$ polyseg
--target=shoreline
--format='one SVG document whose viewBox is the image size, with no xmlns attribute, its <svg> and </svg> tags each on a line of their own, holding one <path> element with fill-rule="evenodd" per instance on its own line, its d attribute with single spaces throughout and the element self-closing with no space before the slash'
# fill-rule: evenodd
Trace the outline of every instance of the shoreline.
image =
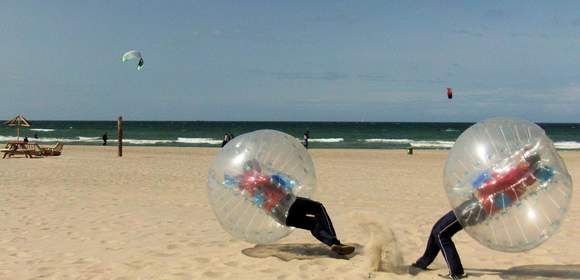
<svg viewBox="0 0 580 280">
<path fill-rule="evenodd" d="M 219 151 L 222 147 L 209 147 L 187 146 L 157 146 L 135 145 L 123 145 L 123 152 L 125 149 L 138 151 L 142 149 L 164 149 L 168 150 L 175 149 L 186 149 L 196 150 L 194 149 L 213 151 Z M 407 152 L 409 148 L 308 148 L 308 152 L 327 151 L 350 151 L 354 152 L 359 151 L 387 151 L 400 152 L 402 151 Z M 118 145 L 109 145 L 105 146 L 99 145 L 67 145 L 65 142 L 64 146 L 66 150 L 67 147 L 76 151 L 84 149 L 89 150 L 103 150 L 118 149 Z M 413 147 L 413 151 L 428 152 L 434 152 L 447 153 L 452 149 L 441 149 L 419 148 Z M 570 149 L 557 149 L 559 154 L 580 153 L 580 150 Z M 43 143 L 38 143 L 39 145 L 43 145 Z"/>
<path fill-rule="evenodd" d="M 232 133 L 238 136 L 245 133 L 262 129 L 272 129 L 284 132 L 301 141 L 305 130 L 311 131 L 309 143 L 311 148 L 336 149 L 406 149 L 410 147 L 417 149 L 439 149 L 443 150 L 451 148 L 461 133 L 468 128 L 470 124 L 452 123 L 403 123 L 399 122 L 361 123 L 346 123 L 324 122 L 317 123 L 285 122 L 268 125 L 260 122 L 227 122 L 221 123 L 160 121 L 156 122 L 139 122 L 133 123 L 126 121 L 125 126 L 123 145 L 147 146 L 202 147 L 219 147 L 224 137 L 224 133 Z M 108 123 L 85 121 L 76 122 L 58 121 L 36 121 L 31 128 L 22 129 L 22 136 L 28 136 L 31 141 L 47 144 L 59 141 L 69 145 L 91 145 L 100 146 L 104 133 L 110 135 L 109 144 L 116 144 L 116 127 L 114 122 Z M 576 124 L 547 124 L 542 126 L 546 133 L 560 150 L 580 150 L 580 126 Z M 7 127 L 0 127 L 0 143 L 15 139 L 15 129 Z"/>
</svg>

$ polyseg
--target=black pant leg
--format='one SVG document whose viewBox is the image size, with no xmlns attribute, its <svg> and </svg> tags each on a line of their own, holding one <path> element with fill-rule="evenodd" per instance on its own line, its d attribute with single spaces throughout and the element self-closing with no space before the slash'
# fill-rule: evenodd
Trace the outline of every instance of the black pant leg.
<svg viewBox="0 0 580 280">
<path fill-rule="evenodd" d="M 426 268 L 434 261 L 436 257 L 440 250 L 440 248 L 438 244 L 435 236 L 436 236 L 433 232 L 435 228 L 434 227 L 429 235 L 428 241 L 424 253 L 416 262 L 416 263 L 419 267 Z"/>
<path fill-rule="evenodd" d="M 451 274 L 456 275 L 461 275 L 464 271 L 457 251 L 451 238 L 454 234 L 463 229 L 461 225 L 458 221 L 453 211 L 450 211 L 435 223 L 430 234 L 426 249 L 422 257 L 419 258 L 416 262 L 417 265 L 425 268 L 432 263 L 441 249 L 443 253 L 444 258 L 450 270 Z"/>
<path fill-rule="evenodd" d="M 340 242 L 337 238 L 331 221 L 324 207 L 321 203 L 305 198 L 297 197 L 296 200 L 290 208 L 288 214 L 285 225 L 300 228 L 311 231 L 313 236 L 323 243 L 329 246 L 336 244 L 340 244 Z"/>
<path fill-rule="evenodd" d="M 336 244 L 340 244 L 340 241 L 337 239 L 336 234 L 329 216 L 326 211 L 322 204 L 318 203 L 319 206 L 316 209 L 315 217 L 316 221 L 315 227 L 311 232 L 317 239 L 329 246 Z"/>
<path fill-rule="evenodd" d="M 296 199 L 290 207 L 288 211 L 288 215 L 286 218 L 286 225 L 289 226 L 303 229 L 307 230 L 311 230 L 314 226 L 316 221 L 313 217 L 306 216 L 309 212 L 308 205 L 303 198 L 296 197 Z"/>
<path fill-rule="evenodd" d="M 445 216 L 449 215 L 446 223 L 441 225 L 442 226 L 438 231 L 438 235 L 437 239 L 446 262 L 452 275 L 462 275 L 464 271 L 459 255 L 453 242 L 451 238 L 456 233 L 463 229 L 462 225 L 458 221 L 453 211 L 452 211 Z"/>
</svg>

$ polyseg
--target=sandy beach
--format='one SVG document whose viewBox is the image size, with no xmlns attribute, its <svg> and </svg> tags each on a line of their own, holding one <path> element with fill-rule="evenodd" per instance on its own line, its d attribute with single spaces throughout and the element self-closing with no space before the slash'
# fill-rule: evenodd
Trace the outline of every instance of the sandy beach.
<svg viewBox="0 0 580 280">
<path fill-rule="evenodd" d="M 37 159 L 16 158 L 0 160 L 0 279 L 411 279 L 435 279 L 438 273 L 447 273 L 447 268 L 440 255 L 432 266 L 433 270 L 414 276 L 407 275 L 405 267 L 422 254 L 431 226 L 449 207 L 442 185 L 442 171 L 448 151 L 417 150 L 411 157 L 403 150 L 346 150 L 330 149 L 310 150 L 317 169 L 318 188 L 314 198 L 325 204 L 341 241 L 357 246 L 357 253 L 345 259 L 332 254 L 306 231 L 296 230 L 289 236 L 269 246 L 258 246 L 233 239 L 220 227 L 207 201 L 206 186 L 208 168 L 218 149 L 202 148 L 125 147 L 123 159 L 116 156 L 116 147 L 86 146 L 65 146 L 63 156 Z M 559 232 L 540 247 L 526 253 L 508 254 L 487 249 L 461 231 L 454 239 L 467 273 L 476 279 L 522 279 L 540 277 L 580 278 L 579 243 L 580 196 L 575 192 L 569 212 Z M 575 183 L 580 181 L 580 152 L 561 152 Z"/>
</svg>

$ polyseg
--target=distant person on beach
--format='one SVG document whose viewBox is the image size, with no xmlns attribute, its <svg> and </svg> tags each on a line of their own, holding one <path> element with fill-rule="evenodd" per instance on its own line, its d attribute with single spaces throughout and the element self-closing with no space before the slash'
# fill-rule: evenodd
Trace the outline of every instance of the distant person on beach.
<svg viewBox="0 0 580 280">
<path fill-rule="evenodd" d="M 306 149 L 308 149 L 309 141 L 309 130 L 307 130 L 304 132 L 303 139 L 303 144 Z"/>
<path fill-rule="evenodd" d="M 102 145 L 105 146 L 107 145 L 108 136 L 107 133 L 104 133 L 102 137 L 103 143 Z"/>
<path fill-rule="evenodd" d="M 229 133 L 225 133 L 224 135 L 224 139 L 223 139 L 221 147 L 224 147 L 231 139 L 230 140 L 230 135 Z"/>
<path fill-rule="evenodd" d="M 38 134 L 36 133 L 34 133 L 34 138 L 37 139 L 38 139 Z"/>
<path fill-rule="evenodd" d="M 29 141 L 28 137 L 26 135 L 23 140 L 24 143 L 28 143 Z"/>
<path fill-rule="evenodd" d="M 234 139 L 234 137 L 235 137 L 233 133 L 229 133 L 229 139 L 230 141 Z"/>
</svg>

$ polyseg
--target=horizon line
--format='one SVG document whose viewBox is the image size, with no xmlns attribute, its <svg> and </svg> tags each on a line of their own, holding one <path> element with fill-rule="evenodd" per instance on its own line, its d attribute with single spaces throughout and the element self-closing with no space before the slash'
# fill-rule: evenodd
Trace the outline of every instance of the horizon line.
<svg viewBox="0 0 580 280">
<path fill-rule="evenodd" d="M 363 120 L 359 121 L 348 121 L 344 120 L 336 121 L 319 120 L 315 121 L 311 120 L 297 120 L 289 121 L 285 120 L 281 121 L 247 120 L 156 120 L 134 119 L 129 120 L 123 119 L 124 122 L 221 122 L 221 123 L 225 122 L 248 123 L 252 122 L 257 123 L 439 123 L 462 124 L 474 124 L 479 121 L 467 121 L 463 122 L 455 121 L 367 121 Z M 50 121 L 67 122 L 65 121 L 74 122 L 116 122 L 116 119 L 108 120 L 110 119 L 104 119 L 82 120 L 84 119 L 77 120 L 55 119 L 27 119 L 31 122 L 36 122 L 38 121 L 43 122 Z M 545 122 L 540 122 L 532 121 L 533 123 L 544 124 L 580 124 L 580 122 L 553 122 L 549 121 Z"/>
</svg>

